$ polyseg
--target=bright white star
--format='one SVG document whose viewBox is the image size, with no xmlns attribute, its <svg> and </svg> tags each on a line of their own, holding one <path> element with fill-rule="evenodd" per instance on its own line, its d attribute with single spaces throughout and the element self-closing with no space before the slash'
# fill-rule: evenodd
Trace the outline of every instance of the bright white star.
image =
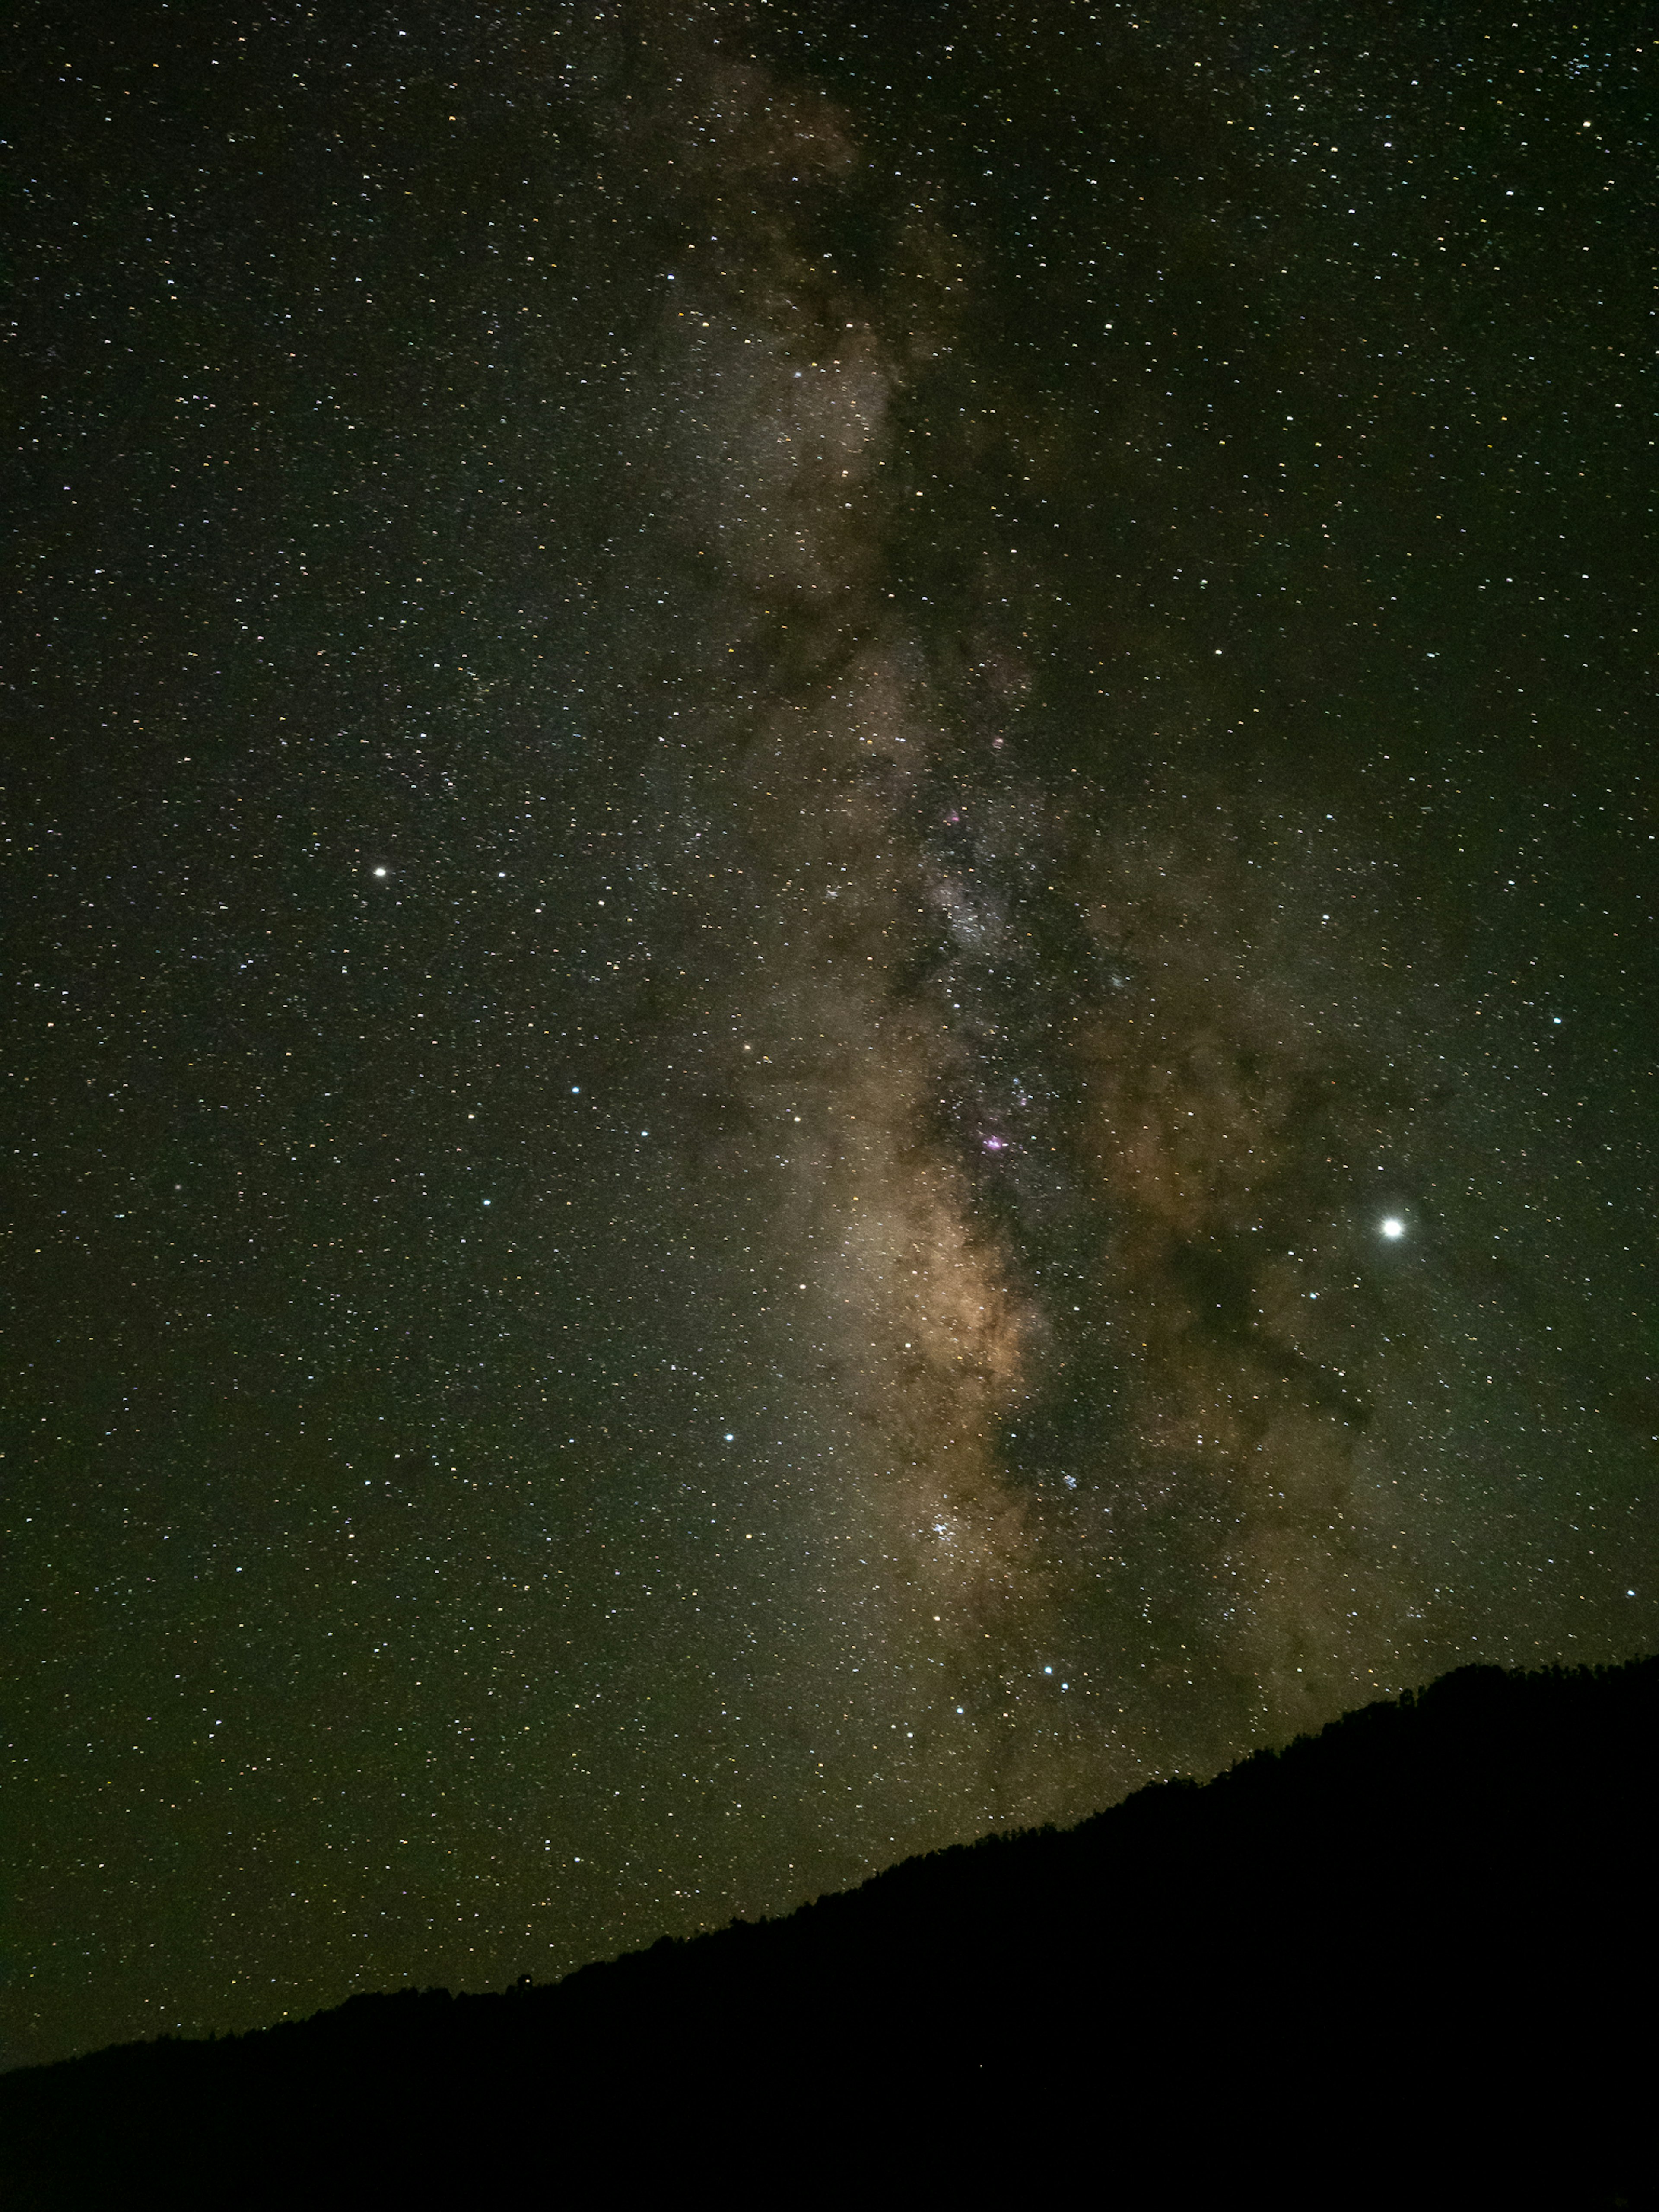
<svg viewBox="0 0 1659 2212">
<path fill-rule="evenodd" d="M 1395 1240 L 1403 1236 L 1405 1228 L 1404 1221 L 1396 1217 L 1389 1217 L 1383 1219 L 1380 1225 L 1382 1234 L 1388 1239 Z"/>
</svg>

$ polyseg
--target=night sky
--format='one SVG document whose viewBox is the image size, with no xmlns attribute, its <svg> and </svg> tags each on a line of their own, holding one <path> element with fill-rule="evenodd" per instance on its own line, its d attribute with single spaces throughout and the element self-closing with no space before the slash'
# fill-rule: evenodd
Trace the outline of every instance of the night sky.
<svg viewBox="0 0 1659 2212">
<path fill-rule="evenodd" d="M 11 52 L 12 560 L 5 746 L 11 1127 L 4 1431 L 4 2054 L 15 2061 L 158 2033 L 246 2027 L 405 1982 L 483 1989 L 797 1902 L 995 1827 L 1078 1818 L 1171 1771 L 1199 1775 L 1458 1664 L 1604 1661 L 1659 1646 L 1653 1300 L 1652 578 L 1653 35 L 1640 6 L 1462 7 L 623 0 L 231 10 L 175 4 L 26 9 Z"/>
</svg>

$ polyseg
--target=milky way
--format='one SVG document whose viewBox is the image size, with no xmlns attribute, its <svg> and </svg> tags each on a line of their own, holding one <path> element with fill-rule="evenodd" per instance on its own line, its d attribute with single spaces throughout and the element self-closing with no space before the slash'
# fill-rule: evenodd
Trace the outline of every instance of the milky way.
<svg viewBox="0 0 1659 2212">
<path fill-rule="evenodd" d="M 1633 284 L 1607 182 L 1636 176 L 1631 57 L 1547 33 L 1354 32 L 1285 9 L 1206 24 L 1110 9 L 799 10 L 615 7 L 248 32 L 197 16 L 40 54 L 34 422 L 27 572 L 43 650 L 24 720 L 22 1390 L 10 1421 L 22 1805 L 6 2018 L 22 2057 L 150 2032 L 248 2025 L 409 1979 L 485 1987 L 797 1900 L 990 1828 L 1079 1817 L 1170 1771 L 1200 1773 L 1455 1664 L 1621 1656 L 1653 1644 L 1652 1381 L 1644 1342 L 1648 835 L 1638 809 Z M 70 189 L 100 117 L 144 100 L 92 197 Z"/>
</svg>

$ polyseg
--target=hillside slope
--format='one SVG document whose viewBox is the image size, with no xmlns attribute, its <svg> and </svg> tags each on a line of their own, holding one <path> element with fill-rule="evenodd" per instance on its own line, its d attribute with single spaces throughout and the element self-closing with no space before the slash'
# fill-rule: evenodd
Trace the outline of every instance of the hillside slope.
<svg viewBox="0 0 1659 2212">
<path fill-rule="evenodd" d="M 289 2203 L 304 2187 L 362 2203 L 434 2202 L 483 2185 L 544 2203 L 670 2185 L 808 2198 L 863 2189 L 1071 2185 L 1081 2172 L 1095 2201 L 1133 2206 L 1267 2197 L 1279 2203 L 1637 2205 L 1652 2202 L 1655 2131 L 1653 1759 L 1659 1733 L 1659 1658 L 1611 1670 L 1522 1676 L 1470 1668 L 1196 1786 L 1160 1784 L 1071 1831 L 1027 1832 L 912 1862 L 774 1924 L 744 1925 L 490 1997 L 428 1991 L 361 1997 L 309 2021 L 220 2042 L 134 2045 L 0 2080 L 0 2172 L 9 2205 L 72 2205 L 161 2192 L 172 2203 Z"/>
</svg>

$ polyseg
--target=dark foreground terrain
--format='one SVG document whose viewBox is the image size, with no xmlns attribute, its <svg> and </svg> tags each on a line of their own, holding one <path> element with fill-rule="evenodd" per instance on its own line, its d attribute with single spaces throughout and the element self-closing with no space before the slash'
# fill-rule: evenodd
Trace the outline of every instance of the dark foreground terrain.
<svg viewBox="0 0 1659 2212">
<path fill-rule="evenodd" d="M 1659 1658 L 1606 1671 L 1516 1676 L 1470 1668 L 1199 1786 L 1162 1784 L 1072 1831 L 1001 1838 L 907 1864 L 775 1924 L 744 1925 L 495 1996 L 404 1990 L 240 2039 L 128 2045 L 0 2080 L 0 2202 L 9 2207 L 118 2203 L 575 2203 L 597 2197 L 761 2201 L 1016 2197 L 1138 2205 L 1644 2206 L 1656 2203 L 1654 1749 L 1659 1739 Z"/>
</svg>

